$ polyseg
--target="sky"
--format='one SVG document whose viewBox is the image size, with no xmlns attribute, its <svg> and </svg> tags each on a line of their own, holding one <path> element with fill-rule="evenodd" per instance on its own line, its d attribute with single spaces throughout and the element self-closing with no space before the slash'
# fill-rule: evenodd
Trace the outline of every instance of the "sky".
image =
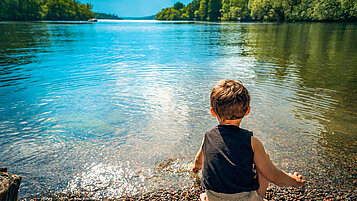
<svg viewBox="0 0 357 201">
<path fill-rule="evenodd" d="M 98 12 L 102 12 L 106 13 L 115 14 L 122 17 L 140 17 L 153 15 L 159 12 L 164 8 L 171 7 L 177 2 L 180 2 L 186 5 L 193 0 L 78 0 L 82 3 L 90 3 L 94 6 L 93 11 Z"/>
</svg>

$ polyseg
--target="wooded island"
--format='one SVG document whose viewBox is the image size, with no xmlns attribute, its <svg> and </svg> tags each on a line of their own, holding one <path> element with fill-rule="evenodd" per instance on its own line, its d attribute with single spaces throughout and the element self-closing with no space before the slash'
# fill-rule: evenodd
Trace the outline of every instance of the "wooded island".
<svg viewBox="0 0 357 201">
<path fill-rule="evenodd" d="M 244 20 L 267 21 L 357 21 L 357 0 L 194 0 L 186 6 L 179 2 L 170 8 L 166 8 L 157 14 L 155 19 L 160 20 L 189 20 L 212 21 L 231 21 Z"/>
<path fill-rule="evenodd" d="M 91 11 L 93 6 L 90 4 L 83 4 L 76 0 L 0 0 L 0 19 L 3 20 L 61 20 L 69 20 L 78 21 L 87 20 L 95 17 L 95 13 Z"/>
<path fill-rule="evenodd" d="M 109 14 L 100 12 L 95 12 L 95 18 L 98 19 L 105 19 L 118 20 L 122 20 L 122 18 L 117 16 L 118 15 L 113 14 Z"/>
</svg>

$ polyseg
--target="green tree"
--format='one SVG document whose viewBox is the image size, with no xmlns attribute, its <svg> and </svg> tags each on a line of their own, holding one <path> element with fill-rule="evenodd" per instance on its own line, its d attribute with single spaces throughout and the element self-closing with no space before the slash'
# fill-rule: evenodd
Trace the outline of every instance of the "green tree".
<svg viewBox="0 0 357 201">
<path fill-rule="evenodd" d="M 196 10 L 197 12 L 200 6 L 200 2 L 199 0 L 195 0 L 193 1 L 187 5 L 186 9 L 186 13 L 188 16 L 188 20 L 194 20 L 196 18 L 195 13 Z"/>
<path fill-rule="evenodd" d="M 344 17 L 341 17 L 345 20 L 356 21 L 357 19 L 357 1 L 355 0 L 341 0 L 341 7 L 342 13 L 340 14 Z"/>
<path fill-rule="evenodd" d="M 174 5 L 174 6 L 170 8 L 166 8 L 164 9 L 155 16 L 155 19 L 158 20 L 182 20 L 188 18 L 188 17 L 186 14 L 186 6 L 179 2 Z"/>
<path fill-rule="evenodd" d="M 291 12 L 287 18 L 288 20 L 295 21 L 309 21 L 313 20 L 312 15 L 313 17 L 314 9 L 314 4 L 315 0 L 300 0 L 300 2 L 299 2 L 295 5 L 294 6 Z"/>
<path fill-rule="evenodd" d="M 198 16 L 199 20 L 206 21 L 207 19 L 208 4 L 208 0 L 200 0 L 200 6 L 198 10 Z"/>
<path fill-rule="evenodd" d="M 251 11 L 251 15 L 253 19 L 257 20 L 272 21 L 278 21 L 285 20 L 285 11 L 288 10 L 289 12 L 290 8 L 289 5 L 292 5 L 288 2 L 293 0 L 250 0 L 249 3 L 249 7 Z"/>
<path fill-rule="evenodd" d="M 95 18 L 98 19 L 115 19 L 120 20 L 123 19 L 114 14 L 109 14 L 100 12 L 96 12 L 95 14 Z"/>
<path fill-rule="evenodd" d="M 213 21 L 220 20 L 224 21 L 242 19 L 251 19 L 259 21 L 357 21 L 357 0 L 194 0 L 186 6 L 178 2 L 171 8 L 164 9 L 156 15 L 156 19 L 161 20 L 192 20 Z"/>
<path fill-rule="evenodd" d="M 95 15 L 91 10 L 93 5 L 89 4 L 82 4 L 76 1 L 70 0 L 47 0 L 46 6 L 47 14 L 44 19 L 51 20 L 87 20 L 95 17 Z"/>
<path fill-rule="evenodd" d="M 185 7 L 185 5 L 180 2 L 178 2 L 173 6 L 173 10 L 174 9 L 178 11 Z"/>
<path fill-rule="evenodd" d="M 353 5 L 357 5 L 356 1 L 344 0 L 334 0 L 336 1 L 329 0 L 323 1 L 319 0 L 315 0 L 312 6 L 314 10 L 312 14 L 312 18 L 313 20 L 322 21 L 346 21 L 353 20 Z M 352 13 L 351 11 L 352 8 Z"/>
<path fill-rule="evenodd" d="M 221 20 L 226 21 L 232 20 L 231 19 L 230 14 L 229 9 L 230 11 L 230 0 L 222 0 L 222 7 L 220 11 L 221 11 Z"/>
<path fill-rule="evenodd" d="M 169 20 L 180 20 L 180 18 L 181 16 L 179 11 L 175 9 L 174 9 L 170 12 L 169 16 Z"/>
<path fill-rule="evenodd" d="M 8 4 L 6 1 L 7 0 L 0 0 L 0 19 L 5 19 L 7 18 Z"/>
<path fill-rule="evenodd" d="M 207 14 L 207 20 L 210 21 L 218 21 L 220 18 L 220 10 L 222 6 L 221 4 L 221 0 L 209 0 Z"/>
<path fill-rule="evenodd" d="M 0 0 L 0 19 L 9 20 L 40 20 L 44 19 L 57 20 L 86 20 L 94 17 L 94 13 L 91 11 L 92 7 L 90 4 L 82 4 L 75 0 Z"/>
<path fill-rule="evenodd" d="M 224 21 L 236 20 L 239 18 L 244 18 L 242 19 L 249 18 L 250 11 L 248 7 L 248 4 L 249 0 L 223 0 L 222 3 L 221 16 L 221 20 Z"/>
</svg>

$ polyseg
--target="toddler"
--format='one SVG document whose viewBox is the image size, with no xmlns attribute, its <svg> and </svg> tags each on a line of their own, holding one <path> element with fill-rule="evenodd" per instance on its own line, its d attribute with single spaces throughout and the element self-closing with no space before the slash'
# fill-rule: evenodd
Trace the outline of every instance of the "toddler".
<svg viewBox="0 0 357 201">
<path fill-rule="evenodd" d="M 200 195 L 201 200 L 216 201 L 225 201 L 252 200 L 261 201 L 265 196 L 267 187 L 270 182 L 280 186 L 289 186 L 298 187 L 303 186 L 306 182 L 299 173 L 288 174 L 278 168 L 273 164 L 260 141 L 250 131 L 240 128 L 240 124 L 243 118 L 249 114 L 250 110 L 250 96 L 248 91 L 240 81 L 226 80 L 222 80 L 212 89 L 210 97 L 211 115 L 216 118 L 219 124 L 210 130 L 206 132 L 200 149 L 196 156 L 192 169 L 195 174 L 202 169 L 202 183 L 207 192 Z"/>
</svg>

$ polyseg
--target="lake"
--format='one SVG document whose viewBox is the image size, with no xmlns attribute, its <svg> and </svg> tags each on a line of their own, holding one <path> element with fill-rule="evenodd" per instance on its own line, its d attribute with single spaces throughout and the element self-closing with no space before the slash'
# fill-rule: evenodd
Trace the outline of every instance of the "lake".
<svg viewBox="0 0 357 201">
<path fill-rule="evenodd" d="M 49 22 L 0 22 L 0 166 L 7 166 L 10 172 L 23 176 L 19 197 L 24 198 L 60 193 L 72 193 L 87 194 L 93 198 L 115 198 L 160 188 L 180 188 L 194 184 L 189 170 L 190 164 L 199 148 L 204 133 L 218 123 L 209 113 L 209 97 L 211 88 L 221 79 L 240 79 L 251 93 L 251 114 L 243 120 L 242 127 L 251 130 L 263 143 L 271 158 L 277 166 L 288 172 L 298 171 L 309 180 L 312 187 L 331 186 L 338 188 L 356 188 L 357 170 L 357 23 L 219 23 L 137 21 L 100 21 L 94 24 Z"/>
</svg>

